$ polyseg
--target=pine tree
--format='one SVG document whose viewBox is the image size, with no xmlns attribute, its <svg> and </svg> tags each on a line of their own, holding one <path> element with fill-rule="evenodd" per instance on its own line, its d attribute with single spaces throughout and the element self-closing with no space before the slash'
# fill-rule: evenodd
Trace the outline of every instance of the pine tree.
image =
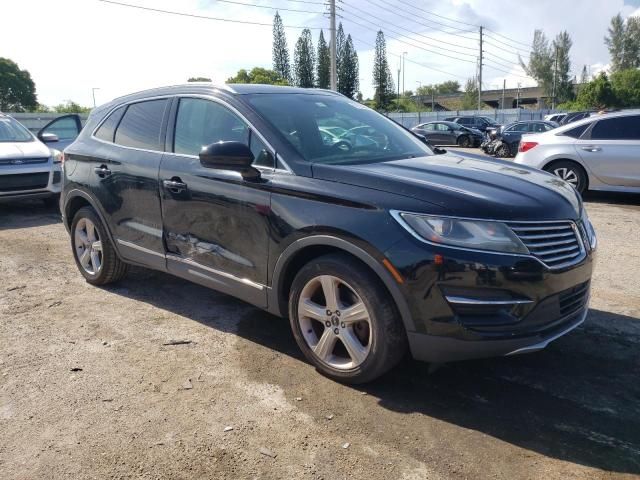
<svg viewBox="0 0 640 480">
<path fill-rule="evenodd" d="M 376 37 L 373 72 L 373 86 L 375 90 L 374 97 L 377 108 L 383 109 L 388 106 L 393 96 L 394 85 L 392 76 L 389 68 L 386 51 L 386 42 L 383 32 L 379 30 Z"/>
<path fill-rule="evenodd" d="M 609 50 L 611 58 L 611 71 L 617 71 L 626 68 L 625 51 L 625 28 L 624 21 L 621 15 L 619 14 L 611 18 L 611 24 L 608 30 L 608 35 L 604 40 Z"/>
<path fill-rule="evenodd" d="M 316 84 L 318 88 L 326 89 L 330 88 L 330 53 L 329 48 L 324 38 L 322 29 L 318 40 L 317 53 L 317 73 Z"/>
<path fill-rule="evenodd" d="M 473 110 L 477 108 L 478 92 L 478 80 L 475 76 L 474 78 L 469 78 L 466 83 L 463 98 L 462 96 L 461 108 L 464 110 Z"/>
<path fill-rule="evenodd" d="M 338 92 L 342 92 L 341 87 L 342 89 L 341 83 L 345 82 L 345 68 L 349 67 L 343 63 L 344 57 L 344 51 L 346 43 L 346 39 L 343 28 L 342 23 L 340 22 L 337 29 L 336 34 L 336 66 L 337 88 Z"/>
<path fill-rule="evenodd" d="M 572 41 L 567 31 L 563 31 L 557 35 L 553 42 L 553 49 L 556 56 L 553 61 L 557 61 L 556 72 L 556 98 L 558 103 L 566 102 L 573 99 L 574 95 L 573 87 L 570 75 L 571 64 L 570 59 L 570 50 L 572 46 Z"/>
<path fill-rule="evenodd" d="M 301 34 L 296 44 L 294 54 L 294 62 L 295 86 L 306 88 L 314 88 L 315 57 L 310 29 L 304 29 Z"/>
<path fill-rule="evenodd" d="M 357 53 L 353 44 L 352 37 L 348 35 L 340 51 L 339 60 L 340 68 L 338 71 L 338 91 L 349 98 L 355 98 L 359 85 L 359 69 Z"/>
<path fill-rule="evenodd" d="M 273 70 L 290 83 L 291 83 L 290 58 L 283 24 L 278 12 L 276 12 L 273 25 L 273 43 L 272 47 L 273 65 Z"/>
<path fill-rule="evenodd" d="M 635 69 L 640 68 L 640 17 L 636 16 L 633 16 L 628 18 L 626 22 L 624 46 L 626 65 L 626 69 Z"/>
<path fill-rule="evenodd" d="M 521 58 L 519 58 L 520 64 L 527 74 L 536 80 L 538 84 L 542 88 L 546 95 L 552 95 L 553 85 L 554 51 L 549 45 L 547 38 L 541 30 L 534 30 L 534 38 L 528 64 L 525 64 Z"/>
</svg>

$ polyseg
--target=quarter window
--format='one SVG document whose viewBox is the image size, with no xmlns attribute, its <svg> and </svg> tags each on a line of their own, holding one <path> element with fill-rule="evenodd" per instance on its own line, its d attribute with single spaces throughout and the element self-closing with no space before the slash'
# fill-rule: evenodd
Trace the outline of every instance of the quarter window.
<svg viewBox="0 0 640 480">
<path fill-rule="evenodd" d="M 566 131 L 559 135 L 562 135 L 574 138 L 580 138 L 585 131 L 585 130 L 591 125 L 587 123 L 576 127 Z"/>
<path fill-rule="evenodd" d="M 600 120 L 593 127 L 591 133 L 591 139 L 596 140 L 640 140 L 640 116 L 627 116 Z"/>
<path fill-rule="evenodd" d="M 114 141 L 114 136 L 116 128 L 125 110 L 125 106 L 122 106 L 113 111 L 102 124 L 95 133 L 95 137 L 105 141 L 112 142 Z"/>
<path fill-rule="evenodd" d="M 115 133 L 115 143 L 120 145 L 150 150 L 162 151 L 161 132 L 161 127 L 165 108 L 167 103 L 166 99 L 160 100 L 152 100 L 129 105 Z"/>
</svg>

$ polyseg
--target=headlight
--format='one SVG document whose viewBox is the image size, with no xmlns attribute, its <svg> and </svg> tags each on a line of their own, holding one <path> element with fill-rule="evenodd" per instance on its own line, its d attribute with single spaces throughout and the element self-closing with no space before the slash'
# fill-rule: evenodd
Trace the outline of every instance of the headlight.
<svg viewBox="0 0 640 480">
<path fill-rule="evenodd" d="M 62 162 L 63 153 L 60 151 L 56 149 L 50 149 L 52 155 L 53 161 L 54 164 L 58 164 Z"/>
<path fill-rule="evenodd" d="M 530 253 L 527 248 L 508 226 L 502 223 L 490 221 L 462 219 L 397 212 L 392 212 L 394 218 L 406 229 L 415 236 L 426 242 L 448 246 L 478 250 L 523 254 Z"/>
<path fill-rule="evenodd" d="M 581 221 L 583 225 L 585 231 L 591 248 L 593 251 L 597 246 L 597 238 L 595 230 L 589 218 L 585 207 L 582 205 L 582 210 Z"/>
</svg>

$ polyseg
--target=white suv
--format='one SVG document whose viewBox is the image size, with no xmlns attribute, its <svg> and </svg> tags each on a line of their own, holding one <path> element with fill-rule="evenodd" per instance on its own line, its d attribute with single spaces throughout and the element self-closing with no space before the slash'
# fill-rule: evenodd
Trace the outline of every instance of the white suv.
<svg viewBox="0 0 640 480">
<path fill-rule="evenodd" d="M 21 124 L 9 115 L 0 113 L 0 201 L 27 198 L 41 198 L 48 202 L 55 203 L 61 190 L 61 170 L 62 150 L 75 139 L 81 129 L 80 118 L 76 115 L 67 115 L 53 120 L 39 132 L 37 137 Z"/>
<path fill-rule="evenodd" d="M 569 182 L 581 193 L 588 189 L 640 193 L 640 111 L 629 111 L 590 117 L 543 133 L 522 136 L 515 162 L 521 164 L 545 170 Z"/>
</svg>

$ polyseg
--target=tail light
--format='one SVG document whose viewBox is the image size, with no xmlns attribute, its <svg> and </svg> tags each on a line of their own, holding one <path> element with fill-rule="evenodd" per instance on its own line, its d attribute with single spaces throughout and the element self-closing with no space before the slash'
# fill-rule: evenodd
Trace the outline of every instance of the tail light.
<svg viewBox="0 0 640 480">
<path fill-rule="evenodd" d="M 538 145 L 538 143 L 537 142 L 525 141 L 521 141 L 519 145 L 519 152 L 523 153 L 528 151 L 532 149 Z"/>
</svg>

